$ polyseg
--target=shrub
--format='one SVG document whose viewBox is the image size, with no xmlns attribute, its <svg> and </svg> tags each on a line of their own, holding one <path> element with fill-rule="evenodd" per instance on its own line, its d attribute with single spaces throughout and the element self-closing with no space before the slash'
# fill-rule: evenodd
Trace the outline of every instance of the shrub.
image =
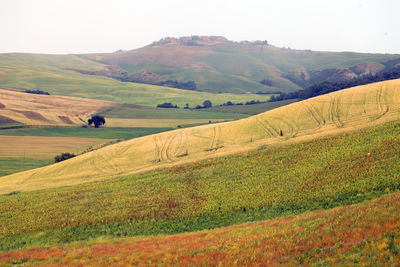
<svg viewBox="0 0 400 267">
<path fill-rule="evenodd" d="M 211 108 L 212 106 L 212 102 L 209 100 L 205 100 L 203 103 L 203 107 L 206 108 Z"/>
<path fill-rule="evenodd" d="M 76 156 L 76 155 L 72 153 L 68 153 L 67 151 L 67 153 L 63 153 L 54 157 L 54 160 L 56 163 L 59 162 L 66 160 L 70 158 L 72 158 Z"/>
</svg>

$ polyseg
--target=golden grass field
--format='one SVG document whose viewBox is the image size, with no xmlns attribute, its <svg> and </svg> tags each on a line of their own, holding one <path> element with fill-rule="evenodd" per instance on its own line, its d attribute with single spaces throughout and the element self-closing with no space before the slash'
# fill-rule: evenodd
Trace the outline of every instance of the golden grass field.
<svg viewBox="0 0 400 267">
<path fill-rule="evenodd" d="M 26 191 L 98 181 L 185 163 L 202 160 L 207 158 L 243 152 L 265 146 L 296 142 L 334 135 L 347 131 L 369 127 L 391 121 L 398 120 L 400 116 L 400 79 L 396 79 L 348 89 L 320 96 L 279 108 L 251 117 L 236 121 L 181 129 L 143 137 L 123 142 L 94 151 L 66 161 L 41 168 L 3 177 L 0 181 L 0 195 L 14 191 Z"/>
<path fill-rule="evenodd" d="M 86 124 L 87 118 L 92 114 L 105 107 L 118 105 L 117 103 L 105 101 L 62 96 L 40 95 L 14 91 L 4 89 L 0 89 L 0 113 L 2 122 L 13 121 L 27 125 L 65 126 L 80 125 Z"/>
</svg>

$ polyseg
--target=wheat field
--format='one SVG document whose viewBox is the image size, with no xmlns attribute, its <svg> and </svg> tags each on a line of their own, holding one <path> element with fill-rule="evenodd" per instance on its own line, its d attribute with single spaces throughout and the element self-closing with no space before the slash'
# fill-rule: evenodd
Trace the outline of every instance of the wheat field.
<svg viewBox="0 0 400 267">
<path fill-rule="evenodd" d="M 63 162 L 41 168 L 3 177 L 0 181 L 0 194 L 18 191 L 28 191 L 83 183 L 108 179 L 161 168 L 202 160 L 209 158 L 244 152 L 262 147 L 303 141 L 323 137 L 335 135 L 348 131 L 369 127 L 400 119 L 400 80 L 396 79 L 352 88 L 320 96 L 286 106 L 244 119 L 236 121 L 195 127 L 176 130 L 133 139 L 100 149 Z"/>
</svg>

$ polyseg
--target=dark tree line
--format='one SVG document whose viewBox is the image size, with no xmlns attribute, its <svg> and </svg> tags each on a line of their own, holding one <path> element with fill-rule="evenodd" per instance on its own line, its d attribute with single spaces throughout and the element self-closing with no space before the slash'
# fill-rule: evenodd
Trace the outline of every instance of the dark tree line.
<svg viewBox="0 0 400 267">
<path fill-rule="evenodd" d="M 205 100 L 203 103 L 203 105 L 198 105 L 194 108 L 196 109 L 209 108 L 213 107 L 212 106 L 212 102 L 209 100 Z"/>
<path fill-rule="evenodd" d="M 178 107 L 177 105 L 173 105 L 173 104 L 169 102 L 164 102 L 166 103 L 158 104 L 157 107 L 160 108 L 178 108 Z"/>
<path fill-rule="evenodd" d="M 49 93 L 44 91 L 38 90 L 25 90 L 26 93 L 36 94 L 45 95 L 50 95 Z"/>
<path fill-rule="evenodd" d="M 112 77 L 120 80 L 124 82 L 131 82 L 148 84 L 155 85 L 163 86 L 181 89 L 190 90 L 197 90 L 197 84 L 193 81 L 186 81 L 168 80 L 156 82 L 149 81 L 145 81 L 139 78 L 121 76 L 119 77 L 113 76 L 115 77 Z"/>
<path fill-rule="evenodd" d="M 181 89 L 192 90 L 197 90 L 197 86 L 195 82 L 196 81 L 189 81 L 185 82 L 185 81 L 180 82 L 176 80 L 165 80 L 167 81 L 163 81 L 156 83 L 153 84 L 156 85 L 157 85 L 169 87 Z"/>
<path fill-rule="evenodd" d="M 320 95 L 321 95 L 352 87 L 381 81 L 393 79 L 400 78 L 400 67 L 395 67 L 388 71 L 379 72 L 374 75 L 366 75 L 361 77 L 343 81 L 337 82 L 330 82 L 326 81 L 319 83 L 314 84 L 305 89 L 289 93 L 282 93 L 278 96 L 272 96 L 268 102 L 272 102 L 290 99 L 306 99 Z"/>
</svg>

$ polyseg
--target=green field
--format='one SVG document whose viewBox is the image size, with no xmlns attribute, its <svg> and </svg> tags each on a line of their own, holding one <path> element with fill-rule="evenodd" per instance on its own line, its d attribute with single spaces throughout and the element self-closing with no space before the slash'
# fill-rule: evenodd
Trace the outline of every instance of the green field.
<svg viewBox="0 0 400 267">
<path fill-rule="evenodd" d="M 92 138 L 115 139 L 126 140 L 143 136 L 158 133 L 165 131 L 172 130 L 171 128 L 104 128 L 106 127 L 98 128 L 60 128 L 28 128 L 16 129 L 0 130 L 0 135 L 17 136 L 38 136 L 61 137 L 73 137 Z"/>
<path fill-rule="evenodd" d="M 236 113 L 238 112 L 221 112 L 217 110 L 209 109 L 201 109 L 195 110 L 179 108 L 164 108 L 142 107 L 137 107 L 133 105 L 123 104 L 122 106 L 112 107 L 107 107 L 97 113 L 105 117 L 116 118 L 129 118 L 152 119 L 218 119 L 238 119 L 247 117 L 247 115 L 241 114 Z"/>
<path fill-rule="evenodd" d="M 16 192 L 0 196 L 0 250 L 6 250 L 34 246 L 110 237 L 117 237 L 139 235 L 167 234 L 208 229 L 246 222 L 302 213 L 310 210 L 323 209 L 360 202 L 380 196 L 388 192 L 399 190 L 400 160 L 400 142 L 398 136 L 400 129 L 400 121 L 369 129 L 304 143 L 269 148 L 240 155 L 204 161 L 183 166 L 99 182 L 28 192 Z"/>
<path fill-rule="evenodd" d="M 82 137 L 59 135 L 47 136 L 46 130 L 41 132 L 42 129 L 13 129 L 11 130 L 0 130 L 0 177 L 11 174 L 28 170 L 45 166 L 54 162 L 54 157 L 59 154 L 67 152 L 76 154 L 80 154 L 90 150 L 97 149 L 116 142 L 116 139 L 110 139 L 87 137 L 80 138 Z M 13 131 L 17 133 L 21 133 L 24 136 L 12 135 L 2 135 L 8 131 Z M 33 135 L 35 132 L 39 134 L 46 134 L 46 135 Z M 23 133 L 24 130 L 33 130 L 32 132 L 26 131 Z M 49 132 L 57 133 L 57 131 L 51 131 Z M 24 133 L 29 135 L 24 135 Z"/>
<path fill-rule="evenodd" d="M 0 178 L 1 180 L 1 176 L 5 176 L 7 175 L 32 169 L 37 168 L 48 165 L 54 162 L 53 159 L 49 159 L 27 158 L 22 157 L 20 158 L 8 158 L 0 157 Z"/>
</svg>

